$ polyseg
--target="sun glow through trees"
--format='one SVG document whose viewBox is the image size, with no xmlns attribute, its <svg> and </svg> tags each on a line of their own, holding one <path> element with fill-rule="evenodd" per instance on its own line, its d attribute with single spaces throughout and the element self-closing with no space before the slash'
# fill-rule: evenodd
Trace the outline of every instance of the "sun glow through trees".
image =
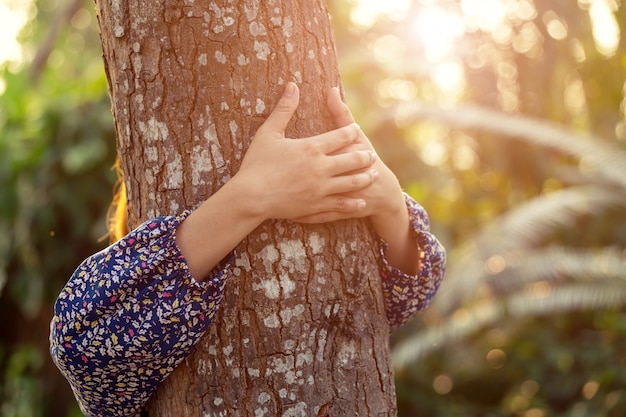
<svg viewBox="0 0 626 417">
<path fill-rule="evenodd" d="M 391 66 L 396 59 L 407 59 L 405 43 L 421 44 L 421 65 L 427 66 L 431 81 L 440 91 L 447 102 L 460 100 L 465 84 L 465 68 L 459 59 L 462 54 L 473 55 L 465 62 L 475 69 L 485 65 L 490 59 L 491 52 L 478 46 L 474 52 L 461 49 L 464 37 L 468 34 L 480 31 L 490 36 L 498 44 L 511 47 L 516 52 L 534 59 L 542 54 L 542 34 L 536 24 L 543 24 L 548 35 L 558 41 L 569 42 L 577 60 L 586 59 L 577 39 L 569 39 L 567 24 L 551 9 L 539 16 L 533 0 L 463 0 L 448 2 L 433 0 L 352 0 L 351 22 L 357 27 L 366 30 L 375 25 L 379 19 L 388 19 L 397 23 L 397 27 L 409 28 L 401 33 L 386 34 L 372 43 L 372 50 L 376 59 Z M 615 0 L 578 0 L 578 6 L 588 12 L 593 31 L 593 37 L 598 51 L 606 57 L 614 54 L 619 44 L 620 32 L 614 14 L 618 7 Z M 414 98 L 414 88 L 402 80 L 388 80 L 382 83 L 381 96 L 403 100 Z M 514 97 L 507 93 L 501 103 L 506 110 L 515 110 L 516 104 Z"/>
</svg>

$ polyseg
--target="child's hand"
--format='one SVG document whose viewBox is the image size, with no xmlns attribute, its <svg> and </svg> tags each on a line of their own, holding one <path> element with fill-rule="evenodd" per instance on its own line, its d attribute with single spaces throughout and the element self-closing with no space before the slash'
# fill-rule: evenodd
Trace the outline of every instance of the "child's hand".
<svg viewBox="0 0 626 417">
<path fill-rule="evenodd" d="M 354 191 L 346 193 L 346 197 L 363 199 L 366 203 L 365 209 L 355 213 L 343 213 L 336 211 L 324 212 L 298 219 L 302 222 L 322 222 L 351 217 L 363 217 L 367 216 L 379 237 L 388 243 L 387 258 L 388 262 L 408 274 L 415 275 L 422 267 L 419 251 L 401 187 L 395 174 L 377 157 L 373 167 L 377 173 L 378 179 L 367 187 Z M 341 99 L 338 89 L 334 88 L 328 94 L 328 106 L 338 126 L 346 126 L 354 123 L 354 119 L 348 107 Z M 373 147 L 363 132 L 359 131 L 359 136 L 356 141 L 337 151 L 337 154 L 358 150 L 373 151 Z"/>
<path fill-rule="evenodd" d="M 284 131 L 297 107 L 299 100 L 299 92 L 295 83 L 289 83 L 276 107 L 257 132 L 242 162 L 240 169 L 232 181 L 247 185 L 247 194 L 258 206 L 259 214 L 263 219 L 276 218 L 288 219 L 314 217 L 322 213 L 337 213 L 344 217 L 357 217 L 367 208 L 362 196 L 351 196 L 353 192 L 369 187 L 377 180 L 377 175 L 372 166 L 376 158 L 374 152 L 364 146 L 349 146 L 357 143 L 363 136 L 358 126 L 351 122 L 338 129 L 317 136 L 295 140 L 285 138 Z"/>
<path fill-rule="evenodd" d="M 388 168 L 380 158 L 376 158 L 373 166 L 366 169 L 376 171 L 377 180 L 367 187 L 350 192 L 346 192 L 345 196 L 356 199 L 363 199 L 366 203 L 365 209 L 357 212 L 344 212 L 334 211 L 322 212 L 309 216 L 296 219 L 297 221 L 307 223 L 319 223 L 354 217 L 370 217 L 371 222 L 375 225 L 383 220 L 407 212 L 401 188 L 394 173 Z M 338 88 L 334 88 L 329 91 L 327 102 L 329 108 L 338 126 L 349 126 L 354 124 L 354 119 L 348 107 L 341 99 Z M 358 138 L 351 143 L 335 151 L 336 156 L 357 151 L 375 152 L 372 144 L 363 132 L 359 128 Z"/>
</svg>

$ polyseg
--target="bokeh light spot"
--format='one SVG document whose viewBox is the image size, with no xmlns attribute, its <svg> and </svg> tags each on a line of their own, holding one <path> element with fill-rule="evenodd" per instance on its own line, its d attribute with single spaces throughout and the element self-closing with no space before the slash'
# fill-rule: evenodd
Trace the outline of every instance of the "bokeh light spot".
<svg viewBox="0 0 626 417">
<path fill-rule="evenodd" d="M 441 374 L 436 377 L 433 381 L 433 388 L 435 392 L 441 395 L 448 394 L 452 390 L 453 386 L 453 381 L 451 377 L 445 374 Z"/>
<path fill-rule="evenodd" d="M 591 381 L 586 382 L 582 388 L 582 393 L 584 398 L 588 400 L 592 399 L 595 396 L 599 389 L 600 385 L 597 381 Z"/>
<path fill-rule="evenodd" d="M 494 275 L 503 272 L 506 267 L 506 260 L 500 255 L 494 255 L 489 257 L 485 264 L 485 268 L 488 274 Z"/>
<path fill-rule="evenodd" d="M 500 349 L 492 349 L 487 353 L 486 358 L 487 362 L 492 369 L 497 369 L 501 368 L 505 364 L 507 357 L 506 353 Z"/>
<path fill-rule="evenodd" d="M 589 9 L 589 14 L 592 25 L 592 31 L 597 50 L 602 54 L 609 57 L 614 55 L 619 45 L 620 37 L 620 29 L 612 10 L 615 6 L 614 2 L 610 3 L 606 0 L 593 0 Z"/>
</svg>

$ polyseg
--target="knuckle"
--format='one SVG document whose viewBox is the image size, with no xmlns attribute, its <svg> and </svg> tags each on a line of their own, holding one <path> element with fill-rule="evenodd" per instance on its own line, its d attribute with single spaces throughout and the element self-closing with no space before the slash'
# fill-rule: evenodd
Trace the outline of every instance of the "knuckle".
<svg viewBox="0 0 626 417">
<path fill-rule="evenodd" d="M 281 112 L 286 112 L 290 111 L 291 107 L 290 102 L 286 100 L 280 100 L 275 109 L 276 111 Z"/>
<path fill-rule="evenodd" d="M 294 107 L 294 104 L 292 100 L 283 97 L 279 100 L 274 109 L 274 111 L 279 112 L 284 112 L 286 113 L 291 112 Z"/>
<path fill-rule="evenodd" d="M 360 166 L 361 166 L 365 167 L 370 165 L 371 163 L 371 158 L 370 154 L 366 151 L 360 151 L 359 154 L 359 160 Z"/>
<path fill-rule="evenodd" d="M 320 164 L 316 163 L 310 162 L 310 167 L 309 171 L 311 175 L 311 178 L 315 180 L 323 179 L 326 175 L 326 171 L 325 167 Z"/>
<path fill-rule="evenodd" d="M 317 140 L 308 140 L 304 141 L 304 147 L 303 152 L 310 157 L 322 154 L 323 152 L 323 145 L 321 141 Z"/>
<path fill-rule="evenodd" d="M 356 189 L 361 188 L 368 184 L 369 182 L 369 175 L 366 173 L 360 173 L 352 176 L 351 181 L 351 185 Z"/>
<path fill-rule="evenodd" d="M 364 165 L 365 162 L 363 157 L 362 152 L 353 152 L 351 156 L 352 161 L 356 167 L 360 167 Z"/>
<path fill-rule="evenodd" d="M 360 175 L 355 175 L 351 176 L 351 186 L 356 189 L 357 188 L 359 187 L 361 182 Z"/>
<path fill-rule="evenodd" d="M 356 131 L 354 125 L 350 125 L 345 128 L 339 130 L 340 136 L 342 143 L 347 144 L 351 143 L 355 137 L 355 135 Z"/>
</svg>

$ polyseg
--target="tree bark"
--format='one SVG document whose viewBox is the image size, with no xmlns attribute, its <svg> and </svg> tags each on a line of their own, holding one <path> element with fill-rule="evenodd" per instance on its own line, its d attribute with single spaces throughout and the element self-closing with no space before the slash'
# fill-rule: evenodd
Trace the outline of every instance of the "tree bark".
<svg viewBox="0 0 626 417">
<path fill-rule="evenodd" d="M 103 49 L 117 134 L 117 144 L 128 192 L 130 227 L 154 216 L 180 213 L 183 209 L 196 207 L 235 175 L 253 134 L 273 108 L 287 81 L 294 80 L 301 87 L 301 104 L 287 132 L 289 137 L 309 136 L 335 128 L 326 109 L 324 91 L 341 83 L 327 8 L 321 0 L 299 1 L 198 1 L 96 0 Z M 389 327 L 386 319 L 377 262 L 377 245 L 365 221 L 346 221 L 323 225 L 305 226 L 286 221 L 265 222 L 239 245 L 219 314 L 196 349 L 159 388 L 149 403 L 150 416 L 384 416 L 396 414 L 394 385 L 388 345 Z"/>
</svg>

